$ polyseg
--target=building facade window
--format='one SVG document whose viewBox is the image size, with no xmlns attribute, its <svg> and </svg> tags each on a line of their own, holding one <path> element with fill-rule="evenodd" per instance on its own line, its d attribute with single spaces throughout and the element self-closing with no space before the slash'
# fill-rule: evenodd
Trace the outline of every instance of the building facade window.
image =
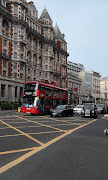
<svg viewBox="0 0 108 180">
<path fill-rule="evenodd" d="M 5 49 L 3 49 L 3 54 L 6 55 L 7 55 L 7 50 Z"/>
<path fill-rule="evenodd" d="M 17 91 L 18 87 L 16 85 L 15 90 L 15 97 L 17 97 Z"/>
<path fill-rule="evenodd" d="M 45 69 L 47 70 L 48 69 L 48 65 L 45 65 Z"/>
<path fill-rule="evenodd" d="M 16 5 L 14 5 L 14 13 L 18 12 L 18 6 Z"/>
<path fill-rule="evenodd" d="M 16 33 L 14 33 L 14 38 L 17 39 L 18 38 L 18 34 Z"/>
<path fill-rule="evenodd" d="M 3 63 L 3 67 L 6 68 L 6 61 L 4 59 Z"/>
<path fill-rule="evenodd" d="M 24 97 L 23 96 L 23 87 L 20 87 L 20 98 Z"/>
<path fill-rule="evenodd" d="M 14 31 L 18 31 L 18 26 L 16 25 L 14 25 Z"/>
<path fill-rule="evenodd" d="M 45 73 L 45 78 L 48 78 L 48 73 Z"/>
<path fill-rule="evenodd" d="M 5 97 L 5 85 L 2 85 L 1 83 L 1 97 Z"/>
<path fill-rule="evenodd" d="M 15 74 L 13 75 L 16 80 L 17 77 L 17 73 L 13 73 Z"/>
<path fill-rule="evenodd" d="M 6 71 L 3 71 L 3 76 L 6 77 Z"/>
<path fill-rule="evenodd" d="M 20 79 L 23 80 L 23 74 L 20 74 Z"/>
<path fill-rule="evenodd" d="M 15 61 L 14 64 L 13 69 L 17 69 L 17 63 Z"/>
<path fill-rule="evenodd" d="M 34 76 L 36 76 L 36 70 L 34 70 Z"/>
<path fill-rule="evenodd" d="M 7 47 L 7 40 L 4 39 L 3 43 L 4 47 Z"/>
<path fill-rule="evenodd" d="M 23 70 L 23 65 L 24 64 L 20 63 L 20 70 Z"/>
<path fill-rule="evenodd" d="M 17 54 L 18 53 L 14 52 L 14 59 L 17 59 Z"/>
<path fill-rule="evenodd" d="M 18 46 L 18 44 L 16 43 L 14 43 L 14 50 L 17 50 Z"/>
</svg>

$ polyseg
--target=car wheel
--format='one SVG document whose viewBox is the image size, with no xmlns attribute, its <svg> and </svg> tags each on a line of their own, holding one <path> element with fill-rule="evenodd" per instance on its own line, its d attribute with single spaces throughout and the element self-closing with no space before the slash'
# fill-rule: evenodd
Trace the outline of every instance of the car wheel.
<svg viewBox="0 0 108 180">
<path fill-rule="evenodd" d="M 36 114 L 32 113 L 30 114 L 33 116 Z"/>
<path fill-rule="evenodd" d="M 62 116 L 65 117 L 66 116 L 65 112 L 62 112 Z"/>
<path fill-rule="evenodd" d="M 94 117 L 97 118 L 97 114 L 96 113 Z"/>
<path fill-rule="evenodd" d="M 73 113 L 71 113 L 71 116 L 73 116 Z"/>
<path fill-rule="evenodd" d="M 50 112 L 50 111 L 47 107 L 46 112 L 47 116 Z"/>
</svg>

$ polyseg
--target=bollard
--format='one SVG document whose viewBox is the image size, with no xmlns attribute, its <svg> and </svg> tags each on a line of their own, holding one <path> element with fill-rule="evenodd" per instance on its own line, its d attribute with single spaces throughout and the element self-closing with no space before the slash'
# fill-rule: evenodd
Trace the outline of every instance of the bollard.
<svg viewBox="0 0 108 180">
<path fill-rule="evenodd" d="M 18 107 L 18 112 L 22 111 L 21 110 L 21 107 Z"/>
</svg>

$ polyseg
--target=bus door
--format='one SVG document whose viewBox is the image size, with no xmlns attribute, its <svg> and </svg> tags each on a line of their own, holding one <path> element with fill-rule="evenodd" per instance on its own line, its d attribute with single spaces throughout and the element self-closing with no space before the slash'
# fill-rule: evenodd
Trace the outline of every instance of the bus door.
<svg viewBox="0 0 108 180">
<path fill-rule="evenodd" d="M 40 113 L 44 113 L 45 111 L 45 100 L 46 99 L 42 98 L 40 100 Z"/>
</svg>

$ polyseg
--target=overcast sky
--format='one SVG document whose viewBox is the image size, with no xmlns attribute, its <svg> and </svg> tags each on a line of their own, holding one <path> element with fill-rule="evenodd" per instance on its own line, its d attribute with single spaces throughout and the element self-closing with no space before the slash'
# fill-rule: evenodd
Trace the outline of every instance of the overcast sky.
<svg viewBox="0 0 108 180">
<path fill-rule="evenodd" d="M 70 61 L 83 64 L 85 68 L 86 72 L 92 69 L 97 72 L 100 72 L 102 77 L 107 77 L 108 75 L 108 0 L 53 0 L 55 1 L 49 0 L 33 0 L 34 4 L 35 4 L 38 11 L 38 18 L 39 18 L 45 5 L 48 11 L 51 18 L 53 22 L 53 27 L 57 23 L 59 28 L 61 32 L 65 34 L 65 39 L 68 45 L 68 52 L 69 54 L 68 61 Z M 26 1 L 29 2 L 28 0 Z"/>
</svg>

